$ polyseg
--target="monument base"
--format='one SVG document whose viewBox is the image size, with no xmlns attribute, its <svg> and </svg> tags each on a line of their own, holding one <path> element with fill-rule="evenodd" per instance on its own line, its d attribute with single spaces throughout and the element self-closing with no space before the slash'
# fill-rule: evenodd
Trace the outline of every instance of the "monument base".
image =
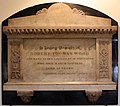
<svg viewBox="0 0 120 106">
<path fill-rule="evenodd" d="M 86 91 L 93 90 L 115 90 L 116 88 L 116 86 L 114 82 L 38 82 L 38 83 L 36 82 L 32 83 L 34 82 L 30 83 L 31 82 L 27 83 L 29 82 L 25 83 L 27 82 L 21 82 L 15 83 L 17 82 L 13 83 L 15 82 L 8 82 L 4 84 L 3 89 L 3 90 L 8 91 L 49 91 L 47 90 L 52 91 L 58 91 L 63 90 L 61 91 L 66 90 L 66 91 L 70 90 L 68 91 L 73 90 L 88 90 Z"/>
<path fill-rule="evenodd" d="M 86 95 L 87 96 L 89 101 L 93 103 L 97 101 L 102 94 L 102 90 L 115 90 L 116 88 L 116 86 L 114 82 L 48 82 L 32 83 L 28 82 L 30 83 L 21 82 L 17 83 L 12 82 L 8 82 L 6 83 L 5 83 L 3 87 L 4 91 L 17 91 L 18 96 L 20 96 L 22 101 L 26 103 L 29 102 L 30 102 L 32 95 L 33 97 L 33 92 L 36 91 L 70 91 L 74 90 L 79 91 L 85 91 Z"/>
</svg>

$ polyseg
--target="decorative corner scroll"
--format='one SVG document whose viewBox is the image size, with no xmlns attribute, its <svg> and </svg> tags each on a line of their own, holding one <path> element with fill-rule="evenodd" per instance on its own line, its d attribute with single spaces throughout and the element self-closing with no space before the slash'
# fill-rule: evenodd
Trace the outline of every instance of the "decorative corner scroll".
<svg viewBox="0 0 120 106">
<path fill-rule="evenodd" d="M 10 41 L 10 47 L 11 45 L 10 52 L 10 71 L 11 69 L 10 78 L 13 79 L 21 79 L 20 66 L 20 46 L 21 42 L 19 41 Z"/>
<path fill-rule="evenodd" d="M 36 15 L 45 14 L 47 13 L 47 9 L 45 8 L 43 8 L 43 9 L 36 12 Z"/>
<path fill-rule="evenodd" d="M 99 41 L 99 78 L 109 78 L 109 50 L 108 46 L 110 42 L 108 41 Z"/>
<path fill-rule="evenodd" d="M 78 8 L 74 8 L 72 9 L 73 13 L 74 13 L 82 15 L 85 15 L 85 13 L 81 10 L 76 9 Z"/>
</svg>

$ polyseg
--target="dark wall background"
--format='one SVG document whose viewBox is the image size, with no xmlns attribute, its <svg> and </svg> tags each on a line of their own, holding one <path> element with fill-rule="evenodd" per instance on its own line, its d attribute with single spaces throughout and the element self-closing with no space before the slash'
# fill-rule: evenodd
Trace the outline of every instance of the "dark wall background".
<svg viewBox="0 0 120 106">
<path fill-rule="evenodd" d="M 47 104 L 45 105 L 51 104 L 49 105 L 56 104 L 78 104 L 76 105 L 85 104 L 91 104 L 88 100 L 85 95 L 85 92 L 79 91 L 45 91 L 41 92 L 34 92 L 34 96 L 32 100 L 29 104 Z M 24 16 L 35 15 L 37 11 L 41 10 L 43 8 L 48 8 L 54 3 L 47 3 L 45 4 L 38 5 L 31 7 L 30 7 L 19 12 L 9 17 L 5 20 L 3 21 L 2 26 L 7 26 L 8 24 L 8 19 L 13 18 L 22 17 Z M 112 77 L 113 81 L 117 83 L 118 81 L 118 44 L 118 33 L 117 33 L 113 36 L 112 43 L 113 44 L 112 51 L 112 69 L 113 67 L 112 73 L 113 71 Z M 7 66 L 8 66 L 7 61 L 7 39 L 6 35 L 2 32 L 2 84 L 6 82 L 7 82 L 7 71 L 8 73 Z M 100 98 L 95 104 L 100 104 L 98 105 L 107 104 L 111 104 L 109 105 L 117 104 L 118 92 L 118 90 L 114 91 L 103 91 L 103 95 Z M 2 91 L 2 104 L 7 105 L 24 104 L 20 99 L 20 97 L 17 97 L 17 95 L 16 91 L 12 92 L 8 92 Z M 99 17 L 110 18 L 110 17 L 98 11 L 81 5 L 75 4 L 65 3 L 68 4 L 71 8 L 75 8 L 80 9 L 86 13 L 86 15 L 98 16 Z M 118 25 L 116 21 L 112 19 L 112 25 Z"/>
</svg>

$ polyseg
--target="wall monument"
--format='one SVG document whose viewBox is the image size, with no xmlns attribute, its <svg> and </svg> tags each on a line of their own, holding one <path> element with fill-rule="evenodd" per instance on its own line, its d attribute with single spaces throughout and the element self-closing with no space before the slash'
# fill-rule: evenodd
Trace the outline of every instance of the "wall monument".
<svg viewBox="0 0 120 106">
<path fill-rule="evenodd" d="M 17 18 L 9 19 L 8 26 L 4 26 L 3 29 L 4 33 L 7 35 L 8 41 L 8 82 L 4 83 L 3 90 L 8 91 L 17 91 L 17 95 L 21 97 L 24 102 L 29 102 L 34 94 L 34 91 L 41 91 L 45 90 L 54 91 L 60 90 L 58 91 L 75 90 L 85 91 L 86 95 L 91 102 L 96 102 L 102 94 L 102 90 L 116 90 L 116 84 L 112 80 L 112 36 L 117 32 L 117 26 L 111 26 L 111 19 L 105 18 L 86 15 L 83 11 L 78 9 L 69 7 L 67 4 L 61 3 L 56 3 L 51 5 L 48 9 L 44 8 L 36 13 L 36 15 L 21 17 Z"/>
</svg>

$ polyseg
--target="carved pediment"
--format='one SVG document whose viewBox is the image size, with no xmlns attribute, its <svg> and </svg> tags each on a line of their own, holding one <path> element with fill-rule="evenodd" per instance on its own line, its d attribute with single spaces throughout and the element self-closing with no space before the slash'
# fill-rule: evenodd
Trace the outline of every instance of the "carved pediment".
<svg viewBox="0 0 120 106">
<path fill-rule="evenodd" d="M 92 16 L 85 15 L 85 13 L 81 10 L 76 9 L 78 8 L 72 8 L 66 4 L 64 3 L 56 3 L 52 5 L 48 8 L 49 9 L 43 8 L 43 9 L 36 12 L 36 15 L 29 16 L 17 18 L 11 19 L 9 21 L 9 26 L 16 26 L 14 27 L 21 26 L 32 26 L 30 25 L 35 26 L 110 26 L 111 24 L 111 19 L 104 18 Z"/>
<path fill-rule="evenodd" d="M 46 14 L 46 17 L 53 18 L 57 17 L 55 18 L 62 18 L 60 19 L 64 18 L 67 18 L 69 15 L 71 17 L 77 14 L 81 15 L 85 15 L 85 13 L 81 10 L 79 10 L 76 8 L 71 9 L 69 6 L 63 3 L 58 3 L 54 4 L 48 8 L 49 9 L 44 8 L 41 10 L 37 11 L 36 15 L 41 15 Z"/>
</svg>

